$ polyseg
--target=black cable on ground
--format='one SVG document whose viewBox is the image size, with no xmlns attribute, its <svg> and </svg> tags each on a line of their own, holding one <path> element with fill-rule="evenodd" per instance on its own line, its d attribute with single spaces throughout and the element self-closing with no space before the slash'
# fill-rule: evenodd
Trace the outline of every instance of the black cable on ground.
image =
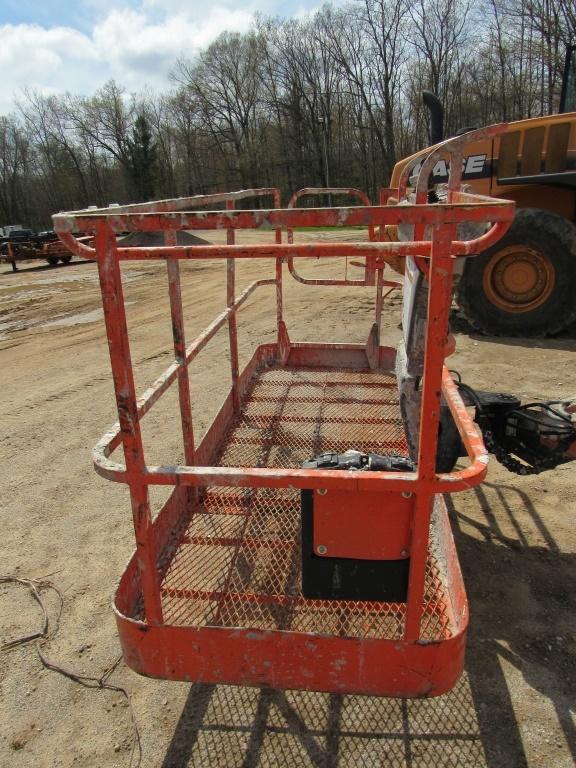
<svg viewBox="0 0 576 768">
<path fill-rule="evenodd" d="M 64 602 L 61 592 L 52 582 L 45 580 L 38 580 L 6 575 L 0 575 L 0 583 L 19 585 L 27 588 L 33 598 L 38 604 L 42 612 L 42 622 L 39 630 L 5 642 L 0 646 L 4 652 L 21 645 L 34 641 L 39 659 L 44 668 L 57 673 L 87 688 L 112 691 L 123 695 L 127 702 L 133 729 L 133 741 L 129 764 L 130 768 L 140 768 L 142 760 L 142 750 L 140 734 L 133 709 L 129 692 L 123 687 L 107 682 L 122 660 L 121 655 L 110 665 L 106 669 L 100 677 L 95 677 L 83 675 L 61 666 L 50 660 L 42 653 L 40 642 L 54 637 L 59 627 L 59 622 Z M 49 614 L 41 594 L 42 590 L 51 590 L 57 594 L 59 601 L 59 608 L 54 628 L 51 630 Z"/>
</svg>

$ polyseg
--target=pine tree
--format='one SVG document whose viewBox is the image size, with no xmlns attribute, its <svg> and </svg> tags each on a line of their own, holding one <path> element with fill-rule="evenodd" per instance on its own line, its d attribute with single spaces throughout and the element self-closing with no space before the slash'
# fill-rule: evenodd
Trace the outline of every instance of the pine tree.
<svg viewBox="0 0 576 768">
<path fill-rule="evenodd" d="M 128 142 L 130 162 L 129 173 L 133 195 L 140 201 L 152 200 L 154 196 L 154 186 L 155 168 L 157 157 L 157 148 L 151 132 L 149 122 L 145 115 L 142 113 L 137 116 Z"/>
</svg>

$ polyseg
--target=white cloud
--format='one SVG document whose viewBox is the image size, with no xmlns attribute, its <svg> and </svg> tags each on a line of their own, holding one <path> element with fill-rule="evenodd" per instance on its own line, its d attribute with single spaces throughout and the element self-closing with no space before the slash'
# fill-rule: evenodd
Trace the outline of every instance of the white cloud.
<svg viewBox="0 0 576 768">
<path fill-rule="evenodd" d="M 112 11 L 102 22 L 95 27 L 93 37 L 96 48 L 118 73 L 129 73 L 141 76 L 149 75 L 155 79 L 165 77 L 177 57 L 183 54 L 191 55 L 214 39 L 224 29 L 243 31 L 249 28 L 253 15 L 242 10 L 230 10 L 220 6 L 214 6 L 201 13 L 197 11 L 194 18 L 190 13 L 174 13 L 159 21 L 152 21 L 144 12 L 128 9 Z"/>
<path fill-rule="evenodd" d="M 197 19 L 211 9 L 204 0 L 142 0 L 142 8 L 147 9 L 171 16 L 172 15 L 178 16 L 192 20 Z M 218 6 L 222 9 L 227 9 L 233 11 L 240 11 L 251 15 L 255 12 L 260 11 L 265 13 L 273 10 L 278 5 L 278 0 L 243 0 L 241 6 L 237 0 L 218 0 Z"/>
<path fill-rule="evenodd" d="M 141 0 L 139 7 L 117 7 L 110 9 L 85 33 L 68 26 L 47 28 L 34 24 L 5 24 L 0 26 L 0 70 L 3 76 L 0 82 L 0 115 L 14 109 L 14 99 L 23 88 L 33 88 L 45 93 L 71 92 L 90 94 L 112 77 L 132 91 L 149 86 L 160 88 L 168 86 L 168 74 L 179 55 L 191 56 L 214 39 L 224 30 L 243 31 L 249 28 L 256 5 L 239 5 L 231 0 L 221 0 L 215 5 L 198 2 L 178 2 L 174 0 Z"/>
<path fill-rule="evenodd" d="M 78 77 L 81 72 L 88 76 L 98 60 L 97 52 L 91 39 L 77 30 L 67 27 L 57 27 L 45 29 L 37 25 L 22 24 L 18 25 L 0 25 L 0 70 L 4 74 L 0 86 L 0 113 L 5 113 L 13 109 L 13 99 L 22 88 L 36 88 L 46 93 L 77 87 L 84 79 Z"/>
<path fill-rule="evenodd" d="M 224 31 L 244 31 L 248 29 L 255 13 L 305 16 L 308 12 L 316 10 L 322 0 L 244 0 L 241 4 L 236 0 L 57 0 L 54 19 L 73 19 L 69 24 L 49 27 L 31 23 L 0 24 L 0 115 L 14 110 L 14 100 L 24 88 L 32 88 L 46 94 L 69 92 L 90 95 L 112 77 L 133 92 L 149 86 L 158 90 L 169 86 L 168 74 L 179 56 L 192 56 Z M 0 9 L 0 20 L 8 18 L 8 13 Z"/>
</svg>

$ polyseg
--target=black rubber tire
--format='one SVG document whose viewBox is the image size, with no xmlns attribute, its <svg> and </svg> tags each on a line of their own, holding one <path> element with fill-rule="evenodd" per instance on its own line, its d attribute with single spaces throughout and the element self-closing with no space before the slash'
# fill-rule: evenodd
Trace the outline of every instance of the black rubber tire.
<svg viewBox="0 0 576 768">
<path fill-rule="evenodd" d="M 52 256 L 46 258 L 47 263 L 51 266 L 57 266 L 58 264 L 58 257 L 54 256 Z"/>
<path fill-rule="evenodd" d="M 466 452 L 456 425 L 448 406 L 443 402 L 441 406 L 436 459 L 436 472 L 441 473 L 447 473 L 453 470 L 459 457 L 466 456 Z"/>
<path fill-rule="evenodd" d="M 72 258 L 72 254 L 68 254 L 60 257 L 60 262 L 61 260 L 62 264 L 67 264 L 71 262 Z"/>
<path fill-rule="evenodd" d="M 457 292 L 457 299 L 460 309 L 473 327 L 488 335 L 505 336 L 541 337 L 556 334 L 576 320 L 576 226 L 568 220 L 556 214 L 538 209 L 525 208 L 518 210 L 510 229 L 497 244 L 480 255 L 467 259 Z M 504 249 L 519 243 L 524 244 L 546 257 L 554 272 L 554 283 L 550 295 L 539 307 L 523 312 L 507 311 L 493 302 L 484 290 L 483 277 L 491 259 Z"/>
</svg>

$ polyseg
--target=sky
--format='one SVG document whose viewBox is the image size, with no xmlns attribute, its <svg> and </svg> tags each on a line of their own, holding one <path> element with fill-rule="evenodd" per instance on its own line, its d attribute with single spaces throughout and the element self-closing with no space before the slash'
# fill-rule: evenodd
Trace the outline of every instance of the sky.
<svg viewBox="0 0 576 768">
<path fill-rule="evenodd" d="M 322 0 L 163 0 L 0 0 L 0 115 L 15 111 L 15 102 L 26 88 L 37 90 L 44 94 L 64 93 L 90 94 L 112 77 L 131 91 L 166 89 L 169 84 L 168 75 L 177 58 L 192 55 L 207 45 L 224 30 L 247 31 L 255 12 L 271 16 L 301 16 L 318 8 Z"/>
</svg>

